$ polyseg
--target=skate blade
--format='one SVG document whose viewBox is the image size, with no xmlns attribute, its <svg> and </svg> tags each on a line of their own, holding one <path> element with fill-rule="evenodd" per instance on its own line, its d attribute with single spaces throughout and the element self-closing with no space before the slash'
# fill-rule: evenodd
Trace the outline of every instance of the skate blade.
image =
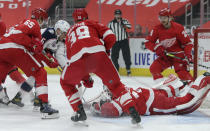
<svg viewBox="0 0 210 131">
<path fill-rule="evenodd" d="M 24 104 L 15 103 L 11 101 L 10 103 L 18 107 L 24 107 Z"/>
<path fill-rule="evenodd" d="M 0 100 L 0 104 L 8 106 L 10 103 L 10 101 L 6 103 L 1 101 Z"/>
<path fill-rule="evenodd" d="M 86 121 L 82 121 L 74 122 L 73 120 L 73 124 L 76 126 L 80 126 L 81 128 L 81 126 L 85 127 L 89 127 L 88 123 Z"/>
<path fill-rule="evenodd" d="M 33 107 L 33 112 L 39 112 L 40 111 L 40 107 L 36 106 Z"/>
<path fill-rule="evenodd" d="M 44 119 L 56 119 L 60 117 L 59 113 L 54 113 L 50 115 L 47 113 L 41 113 L 41 118 Z"/>
</svg>

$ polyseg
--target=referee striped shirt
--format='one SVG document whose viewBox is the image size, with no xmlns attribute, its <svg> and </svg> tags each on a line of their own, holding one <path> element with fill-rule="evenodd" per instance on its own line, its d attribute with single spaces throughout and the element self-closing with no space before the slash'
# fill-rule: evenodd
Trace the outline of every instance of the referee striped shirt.
<svg viewBox="0 0 210 131">
<path fill-rule="evenodd" d="M 119 41 L 124 40 L 128 38 L 128 35 L 125 28 L 131 29 L 129 28 L 131 28 L 131 24 L 127 21 L 129 20 L 123 19 L 122 18 L 121 22 L 117 22 L 117 20 L 115 19 L 111 21 L 110 21 L 108 25 L 109 28 L 113 31 L 116 36 L 116 41 Z"/>
</svg>

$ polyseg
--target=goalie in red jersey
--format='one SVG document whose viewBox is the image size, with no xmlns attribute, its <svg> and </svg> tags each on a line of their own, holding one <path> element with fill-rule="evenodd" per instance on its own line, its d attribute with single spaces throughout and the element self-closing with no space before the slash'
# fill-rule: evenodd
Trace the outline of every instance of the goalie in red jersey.
<svg viewBox="0 0 210 131">
<path fill-rule="evenodd" d="M 81 99 L 77 89 L 75 86 L 86 76 L 90 73 L 94 73 L 102 79 L 103 84 L 107 86 L 112 93 L 114 98 L 119 98 L 121 104 L 125 106 L 125 108 L 129 113 L 132 118 L 132 123 L 139 123 L 141 119 L 137 111 L 136 110 L 135 105 L 129 92 L 126 90 L 124 85 L 120 82 L 120 78 L 109 57 L 108 58 L 109 51 L 115 42 L 116 38 L 113 32 L 107 27 L 92 20 L 88 20 L 88 16 L 87 12 L 83 9 L 77 9 L 73 12 L 73 16 L 75 23 L 69 30 L 67 34 L 66 40 L 67 54 L 68 61 L 63 71 L 61 78 L 61 85 L 68 99 L 71 106 L 76 113 L 76 115 L 72 116 L 71 120 L 75 122 L 81 121 L 85 121 L 87 118 L 86 113 L 85 113 Z M 104 43 L 101 42 L 103 39 Z"/>
<path fill-rule="evenodd" d="M 159 56 L 152 64 L 150 67 L 150 71 L 153 76 L 153 79 L 158 83 L 163 80 L 163 77 L 161 73 L 166 69 L 172 66 L 173 66 L 175 71 L 180 79 L 183 80 L 188 81 L 188 80 L 192 81 L 193 79 L 189 71 L 189 63 L 192 62 L 192 57 L 191 53 L 193 46 L 193 45 L 189 37 L 186 33 L 183 26 L 173 21 L 172 22 L 171 12 L 169 9 L 165 8 L 166 9 L 162 9 L 159 13 L 159 19 L 161 24 L 158 25 L 154 27 L 150 34 L 146 39 L 145 45 L 147 49 L 151 50 L 151 51 L 156 53 L 157 56 Z M 169 53 L 181 59 L 174 58 L 167 55 Z M 159 43 L 157 43 L 157 40 L 159 40 Z"/>
<path fill-rule="evenodd" d="M 188 84 L 184 83 L 175 76 L 171 75 L 165 80 L 164 84 L 160 86 L 155 88 L 145 87 L 140 87 L 136 89 L 129 88 L 128 89 L 132 96 L 136 104 L 137 109 L 140 115 L 155 115 L 178 114 L 185 114 L 190 113 L 198 109 L 206 97 L 210 89 L 210 73 L 207 72 L 202 75 L 198 77 L 195 81 L 188 85 Z M 119 99 L 110 100 L 111 94 L 107 89 L 101 93 L 100 97 L 97 97 L 97 100 L 91 104 L 91 108 L 90 109 L 92 113 L 99 116 L 108 117 L 118 117 L 124 115 L 122 114 L 127 114 L 126 110 L 125 110 L 123 105 L 120 104 Z"/>
</svg>

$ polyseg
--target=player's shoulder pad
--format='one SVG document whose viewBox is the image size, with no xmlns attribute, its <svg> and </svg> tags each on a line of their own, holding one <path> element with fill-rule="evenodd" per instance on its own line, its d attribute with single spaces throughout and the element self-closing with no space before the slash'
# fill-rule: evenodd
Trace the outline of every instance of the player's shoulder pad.
<svg viewBox="0 0 210 131">
<path fill-rule="evenodd" d="M 162 24 L 158 24 L 158 25 L 153 26 L 152 30 L 155 31 L 157 31 L 161 29 L 162 27 L 163 29 Z"/>
<path fill-rule="evenodd" d="M 97 21 L 93 20 L 86 20 L 86 24 L 88 25 L 92 25 L 92 26 L 96 25 L 105 26 Z"/>
<path fill-rule="evenodd" d="M 177 29 L 177 28 L 181 29 L 179 28 L 184 29 L 184 26 L 176 22 L 173 21 L 171 22 L 173 26 Z"/>
<path fill-rule="evenodd" d="M 30 21 L 35 23 L 35 25 L 39 25 L 37 21 L 38 20 L 32 19 L 25 19 L 24 22 L 28 20 L 30 20 Z"/>
<path fill-rule="evenodd" d="M 47 28 L 46 31 L 50 33 L 49 34 L 55 35 L 56 33 L 55 34 L 55 29 L 53 28 Z"/>
<path fill-rule="evenodd" d="M 55 31 L 55 29 L 53 28 L 48 28 L 42 33 L 42 37 L 46 39 L 46 40 L 50 39 L 57 38 Z"/>
<path fill-rule="evenodd" d="M 87 20 L 84 22 L 89 23 L 93 23 L 91 24 L 98 23 L 97 21 L 93 20 Z"/>
</svg>

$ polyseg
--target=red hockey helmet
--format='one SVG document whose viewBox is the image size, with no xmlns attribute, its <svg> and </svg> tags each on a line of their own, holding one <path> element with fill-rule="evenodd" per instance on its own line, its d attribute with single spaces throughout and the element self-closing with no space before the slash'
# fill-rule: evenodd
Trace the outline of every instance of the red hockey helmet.
<svg viewBox="0 0 210 131">
<path fill-rule="evenodd" d="M 47 14 L 46 10 L 45 10 L 41 8 L 37 8 L 33 10 L 32 13 L 31 18 L 33 19 L 37 19 L 35 20 L 42 18 L 40 19 L 46 20 L 48 18 L 48 14 Z"/>
<path fill-rule="evenodd" d="M 172 14 L 171 15 L 171 10 L 169 8 L 165 8 L 161 10 L 160 9 L 159 16 L 171 16 Z"/>
<path fill-rule="evenodd" d="M 88 15 L 86 11 L 84 10 L 86 9 L 80 8 L 79 9 L 75 9 L 72 15 L 74 19 L 75 22 L 80 21 L 82 21 L 88 19 Z"/>
</svg>

